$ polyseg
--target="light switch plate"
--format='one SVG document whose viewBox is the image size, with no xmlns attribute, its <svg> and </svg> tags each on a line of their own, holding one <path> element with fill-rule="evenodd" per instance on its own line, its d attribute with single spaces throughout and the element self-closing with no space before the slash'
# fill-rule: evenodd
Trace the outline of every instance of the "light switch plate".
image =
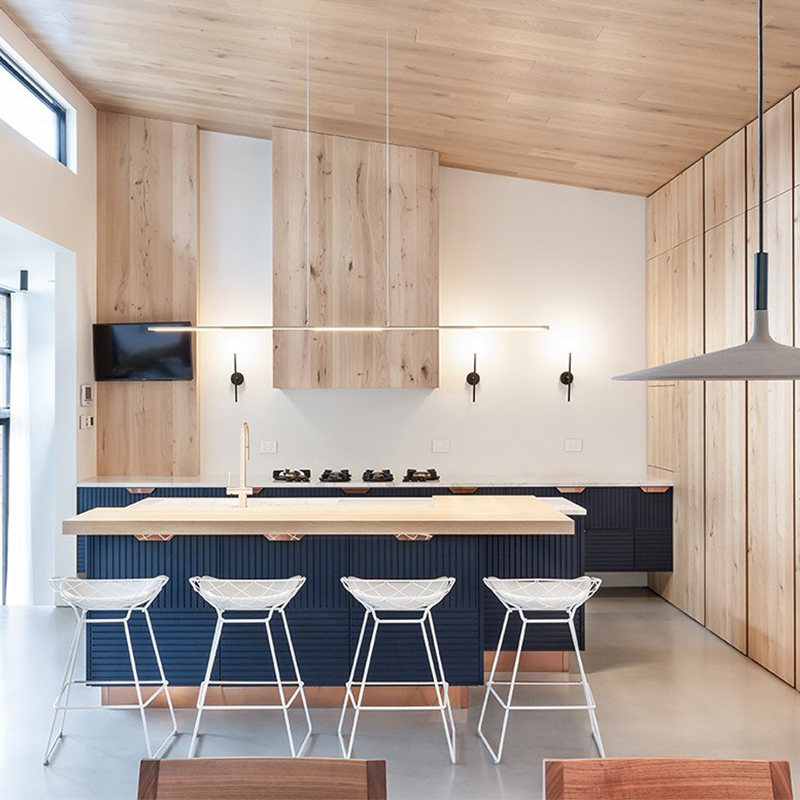
<svg viewBox="0 0 800 800">
<path fill-rule="evenodd" d="M 94 388 L 92 384 L 81 384 L 80 389 L 80 406 L 91 406 L 94 401 Z"/>
<path fill-rule="evenodd" d="M 579 438 L 566 438 L 564 441 L 564 448 L 565 452 L 581 452 L 583 448 L 583 440 Z"/>
<path fill-rule="evenodd" d="M 93 415 L 81 415 L 79 418 L 79 429 L 89 429 L 95 427 L 95 419 Z"/>
<path fill-rule="evenodd" d="M 260 443 L 260 448 L 259 450 L 260 454 L 273 454 L 277 453 L 277 447 L 278 443 L 274 440 L 262 440 Z"/>
<path fill-rule="evenodd" d="M 450 453 L 450 440 L 440 439 L 433 439 L 432 442 L 432 453 Z"/>
</svg>

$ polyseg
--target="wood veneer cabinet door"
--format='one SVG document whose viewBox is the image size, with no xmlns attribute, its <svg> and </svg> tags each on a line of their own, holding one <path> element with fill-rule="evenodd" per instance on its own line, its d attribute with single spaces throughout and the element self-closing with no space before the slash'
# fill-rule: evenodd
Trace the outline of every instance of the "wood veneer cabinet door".
<svg viewBox="0 0 800 800">
<path fill-rule="evenodd" d="M 751 381 L 747 386 L 748 540 L 748 655 L 786 681 L 793 683 L 795 675 L 794 448 L 789 445 L 794 436 L 794 388 L 791 382 Z M 772 335 L 780 342 L 792 345 L 794 333 L 793 296 L 793 196 L 791 190 L 769 201 L 765 207 L 766 247 L 770 254 L 770 271 L 769 304 Z M 748 212 L 748 319 L 752 325 L 752 259 L 757 247 L 757 210 Z"/>
<path fill-rule="evenodd" d="M 793 185 L 793 96 L 789 95 L 766 112 L 764 118 L 764 199 L 769 200 L 791 189 Z M 746 127 L 747 149 L 747 209 L 756 208 L 758 201 L 758 148 L 757 123 L 753 121 Z"/>
<path fill-rule="evenodd" d="M 795 643 L 796 648 L 795 661 L 795 686 L 800 688 L 800 593 L 798 589 L 800 585 L 800 382 L 794 381 L 794 392 L 795 431 L 794 444 L 795 492 L 794 500 L 795 548 L 795 624 L 796 628 Z M 800 220 L 797 215 L 800 210 L 800 187 L 795 187 L 794 192 L 794 250 L 793 254 L 794 266 L 794 312 L 795 346 L 800 342 L 800 264 Z M 796 118 L 796 125 L 800 124 L 800 118 Z M 794 106 L 797 110 L 797 98 Z"/>
<path fill-rule="evenodd" d="M 702 158 L 648 198 L 646 219 L 647 237 L 647 259 L 652 258 L 673 248 L 703 233 L 703 163 Z"/>
<path fill-rule="evenodd" d="M 660 469 L 671 468 L 674 482 L 673 499 L 673 572 L 650 575 L 650 585 L 670 602 L 700 622 L 704 620 L 704 479 L 704 384 L 692 382 L 680 382 L 670 386 L 650 385 L 648 400 L 661 405 L 650 452 L 662 463 L 651 465 Z M 665 320 L 659 335 L 659 360 L 666 361 L 701 354 L 704 347 L 703 314 L 703 236 L 699 235 L 673 248 L 658 258 L 656 286 L 665 300 L 658 299 L 659 318 Z"/>
<path fill-rule="evenodd" d="M 671 327 L 672 291 L 671 266 L 669 257 L 666 252 L 647 261 L 647 311 L 647 366 L 655 366 L 668 360 L 671 347 Z M 673 468 L 673 423 L 674 383 L 670 382 L 647 383 L 647 463 L 649 473 L 656 477 L 672 477 Z M 653 198 L 648 198 L 648 209 L 651 205 Z"/>
<path fill-rule="evenodd" d="M 438 325 L 438 153 L 390 145 L 388 178 L 390 191 L 387 199 L 386 147 L 384 143 L 315 134 L 307 139 L 305 131 L 275 129 L 273 136 L 273 162 L 274 204 L 273 303 L 275 324 L 326 326 Z M 438 335 L 437 331 L 330 333 L 307 331 L 273 332 L 273 380 L 276 388 L 435 388 L 438 384 Z"/>
<path fill-rule="evenodd" d="M 675 469 L 674 428 L 675 384 L 648 384 L 647 391 L 647 409 L 648 413 L 647 430 L 647 462 L 648 470 L 658 470 L 657 475 L 667 474 L 670 478 Z"/>
<path fill-rule="evenodd" d="M 794 92 L 793 100 L 794 114 L 794 154 L 800 154 L 800 125 L 800 89 Z M 800 157 L 794 157 L 794 186 L 800 186 Z"/>
<path fill-rule="evenodd" d="M 747 534 L 746 473 L 746 388 L 743 382 L 714 382 L 706 383 L 705 474 L 706 493 L 705 510 L 705 570 L 706 626 L 743 653 L 747 648 Z M 746 339 L 746 247 L 745 216 L 741 214 L 707 232 L 705 236 L 705 326 L 706 348 L 708 352 L 743 343 Z"/>
<path fill-rule="evenodd" d="M 196 126 L 99 111 L 97 118 L 98 163 L 98 221 L 97 320 L 102 323 L 186 320 L 195 323 L 197 310 L 198 204 L 197 188 L 198 138 Z M 153 382 L 100 382 L 97 386 L 97 470 L 99 475 L 193 476 L 199 473 L 198 398 L 196 379 L 191 381 Z"/>
<path fill-rule="evenodd" d="M 704 385 L 696 382 L 682 382 L 666 389 L 672 397 L 672 476 L 674 484 L 673 495 L 673 572 L 651 573 L 648 578 L 650 587 L 688 615 L 702 623 L 705 615 L 704 580 L 704 506 L 703 449 L 704 437 L 703 414 Z M 654 476 L 670 473 L 650 470 Z"/>
<path fill-rule="evenodd" d="M 704 157 L 704 224 L 707 231 L 745 212 L 746 208 L 746 181 L 745 132 L 743 128 Z"/>
</svg>

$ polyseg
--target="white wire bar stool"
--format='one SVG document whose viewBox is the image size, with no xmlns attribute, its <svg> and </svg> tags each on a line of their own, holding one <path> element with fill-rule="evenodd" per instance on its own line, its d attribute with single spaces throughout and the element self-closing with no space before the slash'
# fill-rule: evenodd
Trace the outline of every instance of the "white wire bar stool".
<svg viewBox="0 0 800 800">
<path fill-rule="evenodd" d="M 451 591 L 456 579 L 449 576 L 426 580 L 370 580 L 344 576 L 341 581 L 346 590 L 364 607 L 365 611 L 339 720 L 338 735 L 344 758 L 351 758 L 360 715 L 362 711 L 381 711 L 438 710 L 441 716 L 451 762 L 456 764 L 456 729 L 449 694 L 449 685 L 445 676 L 431 610 Z M 378 632 L 380 625 L 419 625 L 432 678 L 430 682 L 389 682 L 367 681 Z M 433 686 L 436 694 L 437 705 L 409 706 L 385 706 L 365 705 L 363 702 L 366 686 L 413 686 Z M 365 638 L 367 623 L 371 617 L 373 624 L 361 678 L 356 681 L 356 672 Z M 343 733 L 347 710 L 352 703 L 354 717 L 347 741 Z M 409 618 L 379 617 L 377 612 L 406 612 L 415 616 Z M 357 697 L 353 691 L 353 686 L 358 684 Z"/>
<path fill-rule="evenodd" d="M 306 582 L 306 577 L 296 576 L 286 579 L 252 580 L 231 580 L 197 576 L 188 579 L 194 590 L 217 611 L 217 620 L 205 677 L 201 685 L 197 703 L 197 714 L 188 755 L 191 759 L 195 754 L 203 711 L 282 710 L 284 719 L 291 757 L 298 757 L 303 754 L 312 734 L 312 725 L 302 681 L 285 611 L 287 605 Z M 275 681 L 247 681 L 211 680 L 224 626 L 237 624 L 264 624 L 275 677 Z M 276 686 L 280 701 L 277 705 L 206 705 L 207 689 L 211 686 Z M 280 617 L 287 641 L 295 680 L 284 680 L 280 671 L 271 624 L 276 614 Z M 288 711 L 299 696 L 307 725 L 307 732 L 300 745 L 296 747 Z M 253 612 L 257 616 L 239 617 L 226 617 L 225 612 Z M 287 697 L 287 692 L 292 686 L 293 690 Z"/>
<path fill-rule="evenodd" d="M 599 578 L 585 576 L 574 579 L 500 579 L 492 577 L 484 578 L 484 583 L 501 601 L 506 611 L 495 656 L 488 681 L 478 725 L 478 734 L 497 765 L 501 760 L 511 711 L 587 710 L 592 733 L 600 757 L 605 758 L 605 753 L 595 712 L 596 704 L 585 673 L 574 623 L 575 614 L 598 590 L 602 582 Z M 522 652 L 528 625 L 565 624 L 569 627 L 580 675 L 580 681 L 521 681 L 517 680 Z M 512 705 L 516 686 L 582 686 L 586 704 L 558 705 Z M 512 674 L 510 681 L 496 681 L 495 675 L 509 620 L 516 613 L 522 622 Z M 493 749 L 483 731 L 484 719 L 490 697 L 494 697 L 503 709 L 503 720 L 497 750 Z M 540 614 L 544 612 L 559 612 L 564 616 L 531 617 L 530 614 Z M 494 686 L 508 686 L 508 695 L 503 699 Z"/>
<path fill-rule="evenodd" d="M 154 578 L 140 579 L 114 579 L 90 580 L 68 577 L 50 579 L 50 585 L 73 610 L 77 620 L 60 689 L 53 706 L 53 715 L 43 762 L 45 766 L 49 764 L 57 744 L 64 736 L 64 727 L 67 710 L 98 710 L 139 709 L 148 757 L 152 759 L 159 758 L 177 735 L 177 721 L 148 609 L 170 578 L 162 575 Z M 74 676 L 80 641 L 88 625 L 109 625 L 122 624 L 124 631 L 132 673 L 132 680 L 75 680 Z M 70 691 L 73 685 L 99 687 L 119 685 L 131 686 L 131 682 L 135 688 L 137 702 L 133 704 L 99 705 L 69 705 Z M 129 623 L 134 612 L 142 613 L 146 622 L 160 680 L 140 680 L 132 643 Z M 162 692 L 165 696 L 173 728 L 160 746 L 154 750 L 151 742 L 146 709 Z M 116 612 L 122 616 L 96 618 L 88 616 L 89 612 Z M 159 687 L 144 701 L 142 686 L 154 686 Z"/>
</svg>

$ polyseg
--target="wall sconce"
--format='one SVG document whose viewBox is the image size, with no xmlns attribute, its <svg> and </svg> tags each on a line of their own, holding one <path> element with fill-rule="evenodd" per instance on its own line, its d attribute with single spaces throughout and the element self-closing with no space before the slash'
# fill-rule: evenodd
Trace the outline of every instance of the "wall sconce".
<svg viewBox="0 0 800 800">
<path fill-rule="evenodd" d="M 560 374 L 560 382 L 567 387 L 567 402 L 571 402 L 571 387 L 574 381 L 574 375 L 572 371 L 572 353 L 570 352 L 569 354 L 567 370 Z"/>
<path fill-rule="evenodd" d="M 473 370 L 466 375 L 466 383 L 472 387 L 472 402 L 474 403 L 476 399 L 476 388 L 481 379 L 479 374 L 477 372 L 477 354 L 474 352 L 473 363 Z"/>
<path fill-rule="evenodd" d="M 234 363 L 233 372 L 230 377 L 230 381 L 234 388 L 234 399 L 238 404 L 239 394 L 239 387 L 242 386 L 245 380 L 244 375 L 238 371 L 237 362 L 237 354 L 234 353 L 233 359 Z"/>
</svg>

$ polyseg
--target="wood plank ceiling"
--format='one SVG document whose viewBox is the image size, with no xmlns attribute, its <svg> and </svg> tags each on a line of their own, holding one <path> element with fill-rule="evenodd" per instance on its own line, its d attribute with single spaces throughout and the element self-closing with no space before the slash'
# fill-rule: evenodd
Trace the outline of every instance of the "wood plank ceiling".
<svg viewBox="0 0 800 800">
<path fill-rule="evenodd" d="M 387 29 L 390 43 L 391 138 L 394 143 L 439 150 L 442 165 L 647 195 L 755 117 L 755 0 L 297 0 L 0 0 L 0 5 L 99 108 L 194 123 L 204 128 L 269 138 L 273 126 L 305 127 L 306 19 L 310 29 L 311 128 L 324 133 L 379 139 L 384 138 L 384 42 Z M 800 1 L 767 0 L 767 93 L 770 104 L 800 85 Z"/>
</svg>

